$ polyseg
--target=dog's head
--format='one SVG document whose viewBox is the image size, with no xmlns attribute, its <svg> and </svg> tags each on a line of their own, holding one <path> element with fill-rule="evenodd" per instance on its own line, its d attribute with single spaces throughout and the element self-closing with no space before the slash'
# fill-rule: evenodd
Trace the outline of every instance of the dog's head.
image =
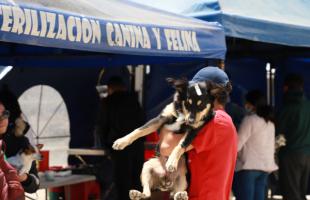
<svg viewBox="0 0 310 200">
<path fill-rule="evenodd" d="M 178 79 L 170 78 L 166 78 L 167 82 L 176 90 L 174 97 L 174 102 L 178 101 L 182 101 L 186 100 L 187 90 L 188 84 L 189 84 L 187 79 L 185 78 Z"/>
<path fill-rule="evenodd" d="M 39 145 L 35 146 L 33 146 L 29 143 L 27 139 L 25 139 L 25 141 L 22 147 L 20 152 L 17 155 L 9 157 L 7 160 L 10 164 L 16 168 L 19 174 L 29 173 L 30 169 L 31 169 L 32 163 L 35 160 L 41 160 L 41 156 L 39 153 L 39 149 L 43 147 Z"/>
<path fill-rule="evenodd" d="M 213 106 L 214 97 L 211 94 L 211 90 L 213 86 L 211 82 L 202 82 L 198 83 L 190 84 L 185 78 L 179 79 L 168 78 L 167 81 L 174 87 L 176 91 L 174 97 L 174 103 L 176 111 L 182 113 L 185 117 L 185 122 L 190 125 L 194 125 L 202 121 L 208 115 L 211 110 Z"/>
<path fill-rule="evenodd" d="M 183 111 L 185 118 L 186 123 L 191 124 L 189 125 L 194 125 L 204 120 L 204 119 L 209 113 L 212 110 L 214 98 L 211 94 L 212 83 L 208 82 L 200 82 L 202 83 L 198 83 L 190 84 L 187 88 L 187 95 L 185 103 L 184 101 Z"/>
<path fill-rule="evenodd" d="M 21 150 L 20 154 L 25 157 L 29 157 L 29 159 L 36 160 L 41 160 L 41 156 L 39 151 L 41 150 L 43 146 L 42 144 L 37 144 L 39 145 L 34 146 L 28 142 L 29 143 L 24 144 Z"/>
</svg>

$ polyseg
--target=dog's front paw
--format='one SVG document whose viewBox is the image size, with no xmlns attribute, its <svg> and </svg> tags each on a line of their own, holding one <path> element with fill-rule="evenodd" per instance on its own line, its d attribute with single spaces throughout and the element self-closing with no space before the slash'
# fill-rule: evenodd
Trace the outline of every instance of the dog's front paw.
<svg viewBox="0 0 310 200">
<path fill-rule="evenodd" d="M 166 170 L 171 173 L 176 171 L 177 170 L 178 160 L 173 157 L 174 156 L 169 156 L 168 160 L 167 161 L 165 167 L 166 165 Z"/>
<path fill-rule="evenodd" d="M 188 196 L 186 191 L 181 191 L 183 192 L 177 192 L 174 196 L 174 200 L 188 200 Z"/>
<path fill-rule="evenodd" d="M 136 200 L 145 199 L 146 197 L 144 194 L 139 191 L 135 190 L 130 190 L 129 192 L 129 196 L 131 200 Z"/>
<path fill-rule="evenodd" d="M 131 144 L 131 143 L 130 139 L 126 137 L 123 137 L 118 139 L 113 143 L 112 148 L 115 150 L 122 150 L 126 147 Z"/>
</svg>

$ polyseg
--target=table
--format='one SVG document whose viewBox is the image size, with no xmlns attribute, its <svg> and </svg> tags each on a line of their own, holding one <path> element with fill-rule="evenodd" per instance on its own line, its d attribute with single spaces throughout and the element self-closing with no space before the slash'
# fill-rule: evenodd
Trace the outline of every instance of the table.
<svg viewBox="0 0 310 200">
<path fill-rule="evenodd" d="M 45 177 L 46 176 L 40 176 L 40 189 L 46 189 L 56 187 L 58 187 L 70 185 L 85 182 L 92 181 L 96 180 L 96 177 L 93 175 L 80 175 L 75 174 L 66 176 L 63 177 L 55 176 L 53 181 L 47 181 Z"/>
<path fill-rule="evenodd" d="M 80 156 L 105 156 L 106 154 L 106 152 L 104 150 L 100 149 L 87 149 L 75 148 L 73 149 L 68 149 L 68 155 L 74 155 L 76 157 L 85 165 L 87 164 L 83 158 Z"/>
<path fill-rule="evenodd" d="M 70 186 L 76 184 L 88 182 L 97 180 L 95 179 L 97 178 L 93 175 L 82 175 L 72 174 L 74 175 L 70 175 L 62 177 L 58 176 L 55 176 L 53 181 L 47 181 L 44 175 L 40 175 L 40 189 L 45 189 L 46 196 L 46 200 L 48 196 L 48 188 L 61 187 L 65 187 L 66 195 L 66 199 L 71 200 L 71 193 Z"/>
<path fill-rule="evenodd" d="M 73 149 L 69 149 L 68 152 L 69 155 L 76 155 L 93 156 L 105 156 L 106 154 L 106 152 L 104 150 L 100 149 L 86 149 L 77 148 Z"/>
</svg>

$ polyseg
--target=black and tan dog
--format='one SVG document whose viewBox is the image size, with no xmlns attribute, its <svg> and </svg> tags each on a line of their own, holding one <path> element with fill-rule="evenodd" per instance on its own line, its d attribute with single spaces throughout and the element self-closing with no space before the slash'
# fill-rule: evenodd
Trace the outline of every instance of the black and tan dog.
<svg viewBox="0 0 310 200">
<path fill-rule="evenodd" d="M 159 189 L 163 191 L 169 190 L 174 199 L 180 200 L 184 200 L 188 199 L 186 191 L 187 186 L 186 177 L 186 164 L 183 155 L 186 149 L 191 143 L 199 131 L 202 126 L 213 118 L 213 111 L 212 107 L 213 103 L 213 99 L 210 94 L 210 92 L 213 84 L 205 82 L 192 84 L 189 85 L 188 81 L 184 79 L 175 80 L 175 79 L 170 78 L 166 80 L 176 89 L 173 102 L 166 106 L 160 115 L 146 123 L 145 125 L 135 130 L 129 134 L 115 141 L 112 147 L 116 150 L 121 150 L 139 138 L 149 134 L 163 127 L 167 128 L 176 133 L 184 134 L 178 145 L 173 150 L 168 159 L 164 158 L 161 156 L 151 159 L 144 164 L 141 176 L 141 180 L 143 188 L 143 193 L 132 189 L 130 192 L 130 198 L 135 200 L 149 198 L 151 194 L 151 189 Z"/>
</svg>

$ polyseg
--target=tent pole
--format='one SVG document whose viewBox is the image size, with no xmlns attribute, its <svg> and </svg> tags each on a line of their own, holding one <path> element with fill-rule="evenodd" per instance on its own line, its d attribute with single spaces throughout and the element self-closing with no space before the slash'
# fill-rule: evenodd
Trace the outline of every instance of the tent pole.
<svg viewBox="0 0 310 200">
<path fill-rule="evenodd" d="M 274 108 L 275 104 L 275 76 L 276 70 L 277 69 L 273 68 L 271 70 L 271 104 Z"/>
<path fill-rule="evenodd" d="M 270 105 L 270 63 L 267 63 L 266 66 L 266 77 L 267 89 L 267 93 L 266 91 L 267 95 L 267 104 Z"/>
</svg>

